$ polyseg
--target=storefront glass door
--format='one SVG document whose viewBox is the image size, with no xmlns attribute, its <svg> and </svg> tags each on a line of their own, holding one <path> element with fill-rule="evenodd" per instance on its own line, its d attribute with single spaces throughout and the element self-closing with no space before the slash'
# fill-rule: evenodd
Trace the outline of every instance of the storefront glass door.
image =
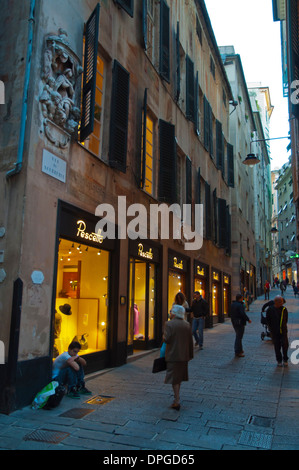
<svg viewBox="0 0 299 470">
<path fill-rule="evenodd" d="M 155 264 L 150 263 L 131 258 L 130 261 L 130 284 L 129 301 L 128 324 L 128 333 L 127 342 L 128 346 L 134 346 L 135 349 L 144 348 L 148 341 L 155 339 L 156 300 L 156 268 Z"/>
</svg>

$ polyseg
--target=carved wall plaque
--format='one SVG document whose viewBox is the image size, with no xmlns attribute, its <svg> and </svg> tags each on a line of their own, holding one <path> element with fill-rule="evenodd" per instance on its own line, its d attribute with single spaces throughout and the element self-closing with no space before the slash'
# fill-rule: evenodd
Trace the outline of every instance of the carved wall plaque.
<svg viewBox="0 0 299 470">
<path fill-rule="evenodd" d="M 80 117 L 80 82 L 79 78 L 83 70 L 78 57 L 71 48 L 67 39 L 67 34 L 64 30 L 59 29 L 58 35 L 48 35 L 45 39 L 45 43 L 43 55 L 42 81 L 43 89 L 39 100 L 41 104 L 41 109 L 44 119 L 44 132 L 48 139 L 58 147 L 65 148 L 68 144 L 70 139 L 70 135 L 76 131 Z M 61 136 L 58 135 L 61 131 Z"/>
</svg>

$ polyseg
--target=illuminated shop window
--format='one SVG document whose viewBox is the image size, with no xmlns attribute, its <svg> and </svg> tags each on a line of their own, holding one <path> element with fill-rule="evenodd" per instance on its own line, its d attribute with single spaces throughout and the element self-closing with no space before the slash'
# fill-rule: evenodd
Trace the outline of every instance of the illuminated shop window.
<svg viewBox="0 0 299 470">
<path fill-rule="evenodd" d="M 186 284 L 185 279 L 185 275 L 183 272 L 181 273 L 174 270 L 169 270 L 168 283 L 168 317 L 170 312 L 173 302 L 174 304 L 176 294 L 181 291 L 185 296 L 186 294 L 185 290 Z"/>
<path fill-rule="evenodd" d="M 54 334 L 55 338 L 53 356 L 55 357 L 68 349 L 68 345 L 73 341 L 80 341 L 82 353 L 87 354 L 107 349 L 108 311 L 109 300 L 108 296 L 109 278 L 109 253 L 103 250 L 72 242 L 64 239 L 60 239 L 58 259 L 55 323 Z"/>
<path fill-rule="evenodd" d="M 214 283 L 212 285 L 212 315 L 215 316 L 219 315 L 219 288 L 218 284 Z"/>
</svg>

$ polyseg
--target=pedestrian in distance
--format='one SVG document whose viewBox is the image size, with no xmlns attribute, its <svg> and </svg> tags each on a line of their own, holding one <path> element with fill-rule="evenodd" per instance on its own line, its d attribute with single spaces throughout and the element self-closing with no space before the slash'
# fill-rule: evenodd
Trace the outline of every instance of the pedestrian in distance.
<svg viewBox="0 0 299 470">
<path fill-rule="evenodd" d="M 58 381 L 59 385 L 67 385 L 68 389 L 68 393 L 67 396 L 71 398 L 80 398 L 80 394 L 90 395 L 92 393 L 85 387 L 84 374 L 84 368 L 86 365 L 86 360 L 78 355 L 82 345 L 78 342 L 74 341 L 69 344 L 68 350 L 59 355 L 55 360 L 53 364 L 52 379 Z"/>
<path fill-rule="evenodd" d="M 250 295 L 248 290 L 245 286 L 244 288 L 244 299 L 246 311 L 249 311 L 249 307 Z"/>
<path fill-rule="evenodd" d="M 264 288 L 265 300 L 269 300 L 269 296 L 270 288 L 271 287 L 269 281 L 266 280 L 265 285 L 264 283 Z"/>
<path fill-rule="evenodd" d="M 288 311 L 286 307 L 284 307 L 284 299 L 280 296 L 276 296 L 274 299 L 274 305 L 269 307 L 266 313 L 267 324 L 268 324 L 274 346 L 275 354 L 278 366 L 281 367 L 283 360 L 283 364 L 286 368 L 288 365 L 288 349 L 289 345 L 288 338 L 288 330 L 287 326 L 288 322 Z"/>
<path fill-rule="evenodd" d="M 181 381 L 189 381 L 188 372 L 188 363 L 193 357 L 193 342 L 190 324 L 186 321 L 184 319 L 185 310 L 183 306 L 175 304 L 171 311 L 171 320 L 165 323 L 163 339 L 166 344 L 165 358 L 166 362 L 166 374 L 164 384 L 171 384 L 174 392 L 174 400 L 171 407 L 176 410 L 180 410 L 180 393 Z"/>
<path fill-rule="evenodd" d="M 198 344 L 199 349 L 203 349 L 203 334 L 205 319 L 209 314 L 209 306 L 206 300 L 202 296 L 199 291 L 194 291 L 194 299 L 190 308 L 187 309 L 187 312 L 191 312 L 192 322 L 192 333 L 194 337 L 196 347 Z"/>
<path fill-rule="evenodd" d="M 245 311 L 244 303 L 242 294 L 236 294 L 236 300 L 231 304 L 230 311 L 230 315 L 232 324 L 236 334 L 234 348 L 236 358 L 237 357 L 245 357 L 243 349 L 242 340 L 244 335 L 246 323 L 251 323 L 251 321 L 247 315 Z"/>
<path fill-rule="evenodd" d="M 281 296 L 283 296 L 286 289 L 286 283 L 283 281 L 281 281 L 280 284 Z"/>
</svg>

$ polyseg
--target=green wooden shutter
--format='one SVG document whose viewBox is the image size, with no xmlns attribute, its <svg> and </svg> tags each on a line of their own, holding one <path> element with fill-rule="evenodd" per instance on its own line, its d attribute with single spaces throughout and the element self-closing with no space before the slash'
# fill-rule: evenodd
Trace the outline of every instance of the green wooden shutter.
<svg viewBox="0 0 299 470">
<path fill-rule="evenodd" d="M 196 74 L 195 85 L 195 98 L 194 107 L 195 105 L 194 112 L 194 128 L 195 132 L 197 135 L 198 136 L 200 135 L 199 126 L 198 110 L 199 104 L 199 85 L 198 70 Z"/>
<path fill-rule="evenodd" d="M 83 80 L 82 103 L 82 109 L 80 133 L 80 142 L 82 142 L 93 132 L 94 126 L 95 93 L 96 87 L 97 59 L 99 24 L 100 4 L 98 3 L 95 9 L 86 23 L 85 40 L 84 69 Z"/>
<path fill-rule="evenodd" d="M 206 231 L 206 237 L 207 239 L 211 239 L 211 224 L 212 220 L 211 215 L 211 195 L 210 186 L 206 181 L 205 183 L 205 211 Z"/>
<path fill-rule="evenodd" d="M 229 256 L 231 256 L 231 216 L 229 212 L 229 206 L 226 206 L 226 222 L 227 226 L 226 249 L 226 254 Z"/>
<path fill-rule="evenodd" d="M 143 1 L 142 8 L 142 30 L 143 46 L 144 50 L 147 50 L 147 32 L 148 34 L 147 27 L 147 10 L 148 12 L 147 5 L 147 0 L 141 0 Z"/>
<path fill-rule="evenodd" d="M 218 225 L 219 241 L 219 245 L 222 249 L 227 247 L 227 215 L 226 202 L 223 198 L 218 198 Z"/>
<path fill-rule="evenodd" d="M 177 193 L 176 189 L 177 183 L 177 158 L 175 136 L 175 126 L 165 121 L 161 120 L 159 122 L 160 157 L 159 180 L 159 200 L 171 204 L 177 202 Z"/>
<path fill-rule="evenodd" d="M 194 122 L 195 114 L 194 112 L 195 108 L 195 93 L 194 70 L 194 64 L 193 62 L 187 54 L 186 59 L 186 117 L 193 122 Z"/>
<path fill-rule="evenodd" d="M 113 69 L 112 99 L 111 106 L 110 133 L 109 162 L 110 166 L 126 173 L 127 142 L 128 126 L 129 96 L 129 74 L 115 59 Z"/>
<path fill-rule="evenodd" d="M 197 204 L 201 204 L 201 171 L 199 166 L 197 173 L 197 193 L 196 197 L 197 201 Z"/>
<path fill-rule="evenodd" d="M 218 213 L 217 206 L 217 194 L 216 187 L 213 192 L 213 228 L 212 233 L 213 231 L 213 240 L 215 244 L 217 244 L 219 239 L 218 234 L 218 223 L 219 217 L 217 211 Z"/>
<path fill-rule="evenodd" d="M 222 128 L 222 124 L 217 119 L 216 122 L 216 162 L 217 168 L 222 170 L 223 166 L 223 145 Z"/>
<path fill-rule="evenodd" d="M 210 119 L 209 104 L 206 97 L 204 95 L 204 146 L 207 151 L 209 151 L 210 147 L 210 138 L 209 140 L 210 134 Z"/>
<path fill-rule="evenodd" d="M 192 204 L 192 164 L 191 160 L 187 155 L 186 160 L 186 204 Z"/>
<path fill-rule="evenodd" d="M 233 187 L 234 187 L 234 153 L 233 155 L 234 149 L 232 145 L 228 143 L 227 146 L 227 153 L 228 171 L 228 186 Z"/>
<path fill-rule="evenodd" d="M 117 4 L 122 8 L 132 17 L 133 17 L 134 11 L 134 0 L 114 0 L 116 4 Z"/>
<path fill-rule="evenodd" d="M 179 22 L 177 22 L 176 44 L 176 59 L 177 63 L 176 76 L 176 82 L 177 80 L 176 87 L 176 99 L 178 102 L 180 95 L 181 90 L 181 86 L 180 79 L 181 81 L 180 62 L 180 35 Z"/>
<path fill-rule="evenodd" d="M 165 0 L 161 0 L 160 7 L 160 74 L 166 81 L 170 82 L 170 9 Z"/>
</svg>

